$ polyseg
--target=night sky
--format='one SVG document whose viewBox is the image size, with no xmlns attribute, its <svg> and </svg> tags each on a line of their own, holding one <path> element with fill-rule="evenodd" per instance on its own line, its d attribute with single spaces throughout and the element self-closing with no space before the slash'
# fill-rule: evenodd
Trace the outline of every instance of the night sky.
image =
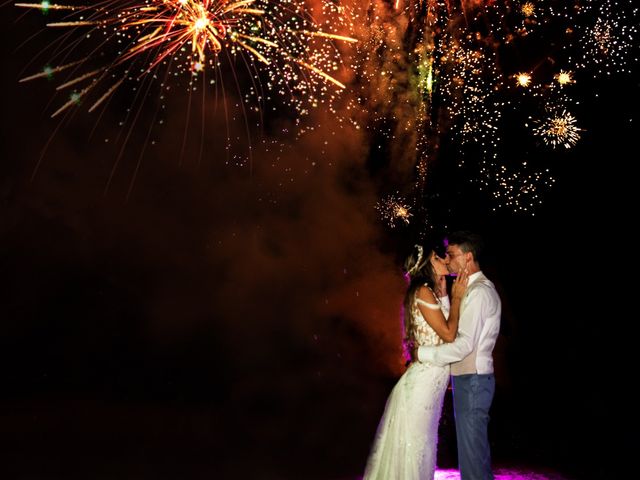
<svg viewBox="0 0 640 480">
<path fill-rule="evenodd" d="M 243 478 L 346 479 L 361 474 L 386 397 L 402 371 L 400 309 L 405 286 L 399 261 L 423 230 L 419 223 L 392 229 L 381 220 L 373 205 L 394 188 L 394 162 L 375 153 L 375 136 L 351 127 L 335 127 L 330 113 L 319 111 L 306 121 L 320 126 L 298 139 L 289 116 L 266 116 L 263 137 L 252 131 L 253 155 L 250 163 L 233 159 L 247 151 L 243 121 L 206 111 L 202 137 L 199 108 L 190 112 L 194 132 L 184 141 L 186 95 L 183 89 L 164 102 L 163 123 L 153 122 L 157 103 L 150 99 L 121 155 L 123 129 L 117 125 L 130 100 L 125 93 L 113 101 L 99 120 L 81 108 L 64 124 L 50 118 L 54 87 L 46 82 L 18 84 L 47 37 L 26 40 L 43 26 L 38 16 L 2 6 L 2 124 L 0 148 L 0 413 L 0 479 L 106 478 L 157 479 Z M 490 191 L 481 191 L 456 164 L 455 149 L 444 142 L 426 191 L 430 222 L 439 231 L 466 227 L 485 235 L 490 253 L 484 269 L 497 286 L 503 301 L 502 331 L 496 350 L 497 391 L 492 412 L 491 434 L 495 464 L 555 469 L 572 478 L 612 478 L 612 472 L 626 468 L 618 450 L 629 441 L 615 434 L 631 401 L 625 386 L 628 311 L 624 287 L 633 277 L 634 237 L 628 232 L 636 217 L 630 210 L 637 183 L 630 174 L 639 130 L 632 120 L 638 85 L 638 73 L 586 79 L 579 85 L 581 140 L 567 152 L 531 145 L 530 158 L 552 168 L 556 182 L 530 214 L 497 207 Z M 446 399 L 439 446 L 440 466 L 455 467 L 455 444 L 450 394 Z M 523 148 L 520 137 L 505 138 L 504 156 Z M 236 147 L 224 150 L 227 127 Z M 141 151 L 152 123 L 151 143 Z"/>
</svg>

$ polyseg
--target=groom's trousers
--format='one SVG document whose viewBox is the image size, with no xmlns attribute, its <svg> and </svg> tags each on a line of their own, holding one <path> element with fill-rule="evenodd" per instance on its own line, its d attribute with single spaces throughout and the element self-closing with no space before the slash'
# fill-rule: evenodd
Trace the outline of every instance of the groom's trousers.
<svg viewBox="0 0 640 480">
<path fill-rule="evenodd" d="M 488 435 L 489 411 L 495 391 L 495 379 L 493 374 L 466 374 L 462 375 L 452 376 L 454 408 L 457 442 L 459 467 L 462 480 L 493 480 L 494 478 L 491 468 L 491 459 Z"/>
</svg>

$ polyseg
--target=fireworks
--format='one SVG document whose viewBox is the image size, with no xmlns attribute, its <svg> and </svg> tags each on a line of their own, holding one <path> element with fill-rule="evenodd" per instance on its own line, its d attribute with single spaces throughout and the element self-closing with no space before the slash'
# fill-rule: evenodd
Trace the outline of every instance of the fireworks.
<svg viewBox="0 0 640 480">
<path fill-rule="evenodd" d="M 531 81 L 531 75 L 527 73 L 520 73 L 516 75 L 515 76 L 518 85 L 522 87 L 527 87 L 530 85 Z"/>
<path fill-rule="evenodd" d="M 408 225 L 412 216 L 411 207 L 406 204 L 402 198 L 392 195 L 390 195 L 377 203 L 375 207 L 380 214 L 382 219 L 387 222 L 390 228 L 396 228 L 396 222 L 402 222 L 406 225 Z"/>
<path fill-rule="evenodd" d="M 102 106 L 124 85 L 157 78 L 164 89 L 169 80 L 187 78 L 191 88 L 194 78 L 209 80 L 226 98 L 225 81 L 242 93 L 241 108 L 261 114 L 267 101 L 294 106 L 294 123 L 320 106 L 329 109 L 338 124 L 347 119 L 369 134 L 372 170 L 393 172 L 389 178 L 403 184 L 399 191 L 412 187 L 413 211 L 399 198 L 388 197 L 376 207 L 389 225 L 407 224 L 412 216 L 425 213 L 430 164 L 444 150 L 451 153 L 470 180 L 491 193 L 499 205 L 525 212 L 527 200 L 539 204 L 541 187 L 553 185 L 551 171 L 527 162 L 530 151 L 503 153 L 521 146 L 504 142 L 501 133 L 508 128 L 511 140 L 532 127 L 534 135 L 559 153 L 571 148 L 582 138 L 578 121 L 570 112 L 579 104 L 573 84 L 597 73 L 611 75 L 628 71 L 636 28 L 631 0 L 520 0 L 516 2 L 428 0 L 413 2 L 389 0 L 341 0 L 313 0 L 166 0 L 109 0 L 94 7 L 41 4 L 17 4 L 63 16 L 50 21 L 49 28 L 70 29 L 76 40 L 65 39 L 67 47 L 57 48 L 51 67 L 22 79 L 59 78 L 57 90 L 70 93 L 53 115 L 60 114 L 83 102 L 92 111 Z M 96 66 L 96 52 L 107 62 Z M 91 41 L 83 55 L 73 55 Z"/>
<path fill-rule="evenodd" d="M 496 126 L 500 119 L 502 114 L 495 99 L 495 88 L 501 80 L 501 76 L 496 69 L 496 64 L 493 52 L 480 47 L 467 47 L 454 43 L 449 49 L 450 53 L 445 57 L 448 63 L 443 66 L 444 73 L 442 77 L 446 84 L 442 87 L 447 100 L 446 108 L 451 120 L 455 122 L 454 134 L 465 144 L 471 142 L 482 145 L 484 149 L 490 147 L 495 141 Z"/>
<path fill-rule="evenodd" d="M 627 71 L 631 60 L 637 61 L 637 58 L 632 58 L 632 51 L 637 30 L 637 8 L 633 8 L 631 0 L 625 6 L 623 0 L 589 0 L 583 10 L 584 23 L 585 27 L 578 37 L 578 44 L 579 54 L 576 66 L 580 68 L 592 68 L 601 74 L 610 75 L 614 73 Z"/>
<path fill-rule="evenodd" d="M 522 13 L 525 17 L 530 17 L 534 15 L 535 13 L 535 7 L 533 3 L 531 2 L 526 2 L 522 4 L 520 9 Z"/>
<path fill-rule="evenodd" d="M 386 9 L 375 10 L 375 22 L 388 27 L 381 40 L 368 50 L 367 58 L 372 59 L 372 52 L 382 52 L 385 69 L 385 81 L 371 79 L 379 88 L 375 95 L 394 99 L 394 107 L 379 108 L 380 102 L 374 103 L 376 115 L 386 115 L 386 120 L 373 123 L 373 128 L 387 133 L 389 142 L 415 146 L 414 167 L 416 195 L 422 198 L 433 197 L 433 192 L 426 195 L 428 162 L 437 156 L 443 138 L 453 141 L 458 166 L 466 171 L 470 181 L 492 194 L 499 206 L 522 212 L 533 211 L 533 206 L 541 203 L 544 190 L 552 187 L 554 180 L 550 170 L 526 159 L 532 152 L 518 152 L 516 144 L 504 145 L 501 133 L 506 125 L 509 130 L 530 128 L 526 118 L 536 117 L 542 106 L 546 112 L 539 121 L 533 123 L 533 133 L 547 145 L 560 151 L 572 148 L 581 138 L 582 129 L 577 127 L 578 121 L 570 112 L 580 101 L 574 97 L 578 90 L 570 88 L 584 69 L 595 66 L 595 73 L 622 73 L 628 71 L 636 28 L 634 18 L 637 11 L 628 0 L 585 0 L 578 3 L 549 0 L 511 2 L 454 2 L 439 0 L 428 0 L 417 4 L 400 4 L 409 22 L 405 30 L 400 30 L 395 15 L 385 17 Z M 402 134 L 402 126 L 416 130 L 413 138 Z M 560 46 L 541 54 L 544 42 Z M 400 168 L 409 164 L 403 158 L 394 155 Z M 530 51 L 537 53 L 531 59 L 522 53 Z M 389 128 L 391 116 L 398 128 Z M 404 67 L 399 74 L 394 69 L 399 65 Z M 370 68 L 375 76 L 381 69 Z M 512 131 L 509 138 L 517 138 L 517 133 Z M 405 92 L 397 87 L 409 85 Z"/>
<path fill-rule="evenodd" d="M 81 7 L 47 4 L 17 4 L 17 7 L 68 11 L 67 15 L 60 21 L 48 23 L 47 27 L 71 29 L 73 35 L 78 34 L 76 45 L 86 41 L 94 33 L 103 40 L 95 49 L 103 56 L 112 58 L 104 65 L 84 71 L 82 67 L 92 65 L 95 55 L 85 56 L 76 61 L 54 67 L 23 79 L 30 80 L 69 70 L 70 74 L 57 89 L 74 88 L 67 102 L 55 112 L 54 117 L 95 92 L 89 111 L 93 111 L 104 102 L 125 82 L 184 75 L 188 77 L 209 74 L 213 84 L 221 76 L 220 69 L 224 61 L 234 69 L 237 64 L 245 66 L 253 78 L 244 101 L 263 100 L 265 83 L 270 91 L 278 92 L 303 112 L 307 100 L 313 104 L 333 97 L 335 91 L 346 86 L 335 76 L 341 66 L 341 58 L 335 42 L 356 42 L 338 30 L 346 27 L 344 22 L 328 20 L 341 17 L 340 8 L 329 2 L 323 3 L 323 11 L 317 14 L 327 20 L 322 26 L 315 22 L 301 0 L 149 0 L 143 1 L 112 0 L 93 6 Z M 238 83 L 240 74 L 234 70 L 233 83 Z M 71 50 L 65 50 L 65 59 Z"/>
<path fill-rule="evenodd" d="M 505 206 L 516 212 L 529 213 L 534 214 L 534 207 L 541 205 L 543 203 L 544 193 L 550 189 L 556 181 L 550 174 L 549 170 L 532 170 L 527 162 L 522 162 L 515 168 L 509 168 L 503 165 L 497 167 L 485 172 L 487 176 L 491 176 L 498 186 L 493 190 L 499 205 Z"/>
<path fill-rule="evenodd" d="M 576 119 L 568 112 L 564 110 L 557 114 L 553 114 L 548 118 L 539 123 L 539 125 L 533 129 L 535 135 L 542 137 L 543 141 L 554 148 L 561 145 L 568 149 L 574 146 L 580 138 L 580 130 L 576 125 Z"/>
<path fill-rule="evenodd" d="M 554 76 L 554 78 L 558 83 L 560 86 L 564 86 L 573 83 L 575 83 L 575 79 L 574 81 L 572 72 L 566 71 L 562 71 L 562 69 L 559 73 Z"/>
</svg>

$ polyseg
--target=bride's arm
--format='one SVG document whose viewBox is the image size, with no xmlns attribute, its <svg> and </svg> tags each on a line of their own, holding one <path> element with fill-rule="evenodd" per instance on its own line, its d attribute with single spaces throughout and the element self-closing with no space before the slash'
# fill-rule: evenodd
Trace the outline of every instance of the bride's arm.
<svg viewBox="0 0 640 480">
<path fill-rule="evenodd" d="M 452 340 L 442 339 L 447 342 L 451 343 L 457 334 L 459 324 L 461 303 L 468 284 L 468 272 L 464 269 L 454 280 L 452 291 L 452 301 L 448 321 L 449 328 L 454 331 Z"/>
<path fill-rule="evenodd" d="M 418 306 L 425 320 L 434 330 L 441 339 L 448 343 L 452 342 L 456 337 L 458 329 L 461 300 L 466 290 L 468 276 L 464 271 L 455 279 L 452 291 L 452 295 L 451 306 L 448 321 L 440 308 L 432 308 L 437 304 L 434 294 L 429 288 L 425 287 L 420 288 L 417 295 L 418 300 Z"/>
</svg>

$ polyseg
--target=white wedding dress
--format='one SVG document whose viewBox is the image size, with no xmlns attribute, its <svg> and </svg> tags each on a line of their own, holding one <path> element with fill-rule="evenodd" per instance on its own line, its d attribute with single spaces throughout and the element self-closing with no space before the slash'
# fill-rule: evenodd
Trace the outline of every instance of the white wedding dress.
<svg viewBox="0 0 640 480">
<path fill-rule="evenodd" d="M 412 362 L 393 388 L 378 427 L 371 452 L 368 459 L 363 480 L 432 480 L 435 474 L 438 431 L 444 396 L 449 380 L 449 366 L 441 367 L 427 363 Z M 414 335 L 419 345 L 438 345 L 444 342 L 427 323 L 418 308 L 418 302 L 430 309 L 443 309 L 443 313 L 448 319 L 449 309 L 440 304 L 431 304 L 416 298 L 413 303 Z"/>
</svg>

